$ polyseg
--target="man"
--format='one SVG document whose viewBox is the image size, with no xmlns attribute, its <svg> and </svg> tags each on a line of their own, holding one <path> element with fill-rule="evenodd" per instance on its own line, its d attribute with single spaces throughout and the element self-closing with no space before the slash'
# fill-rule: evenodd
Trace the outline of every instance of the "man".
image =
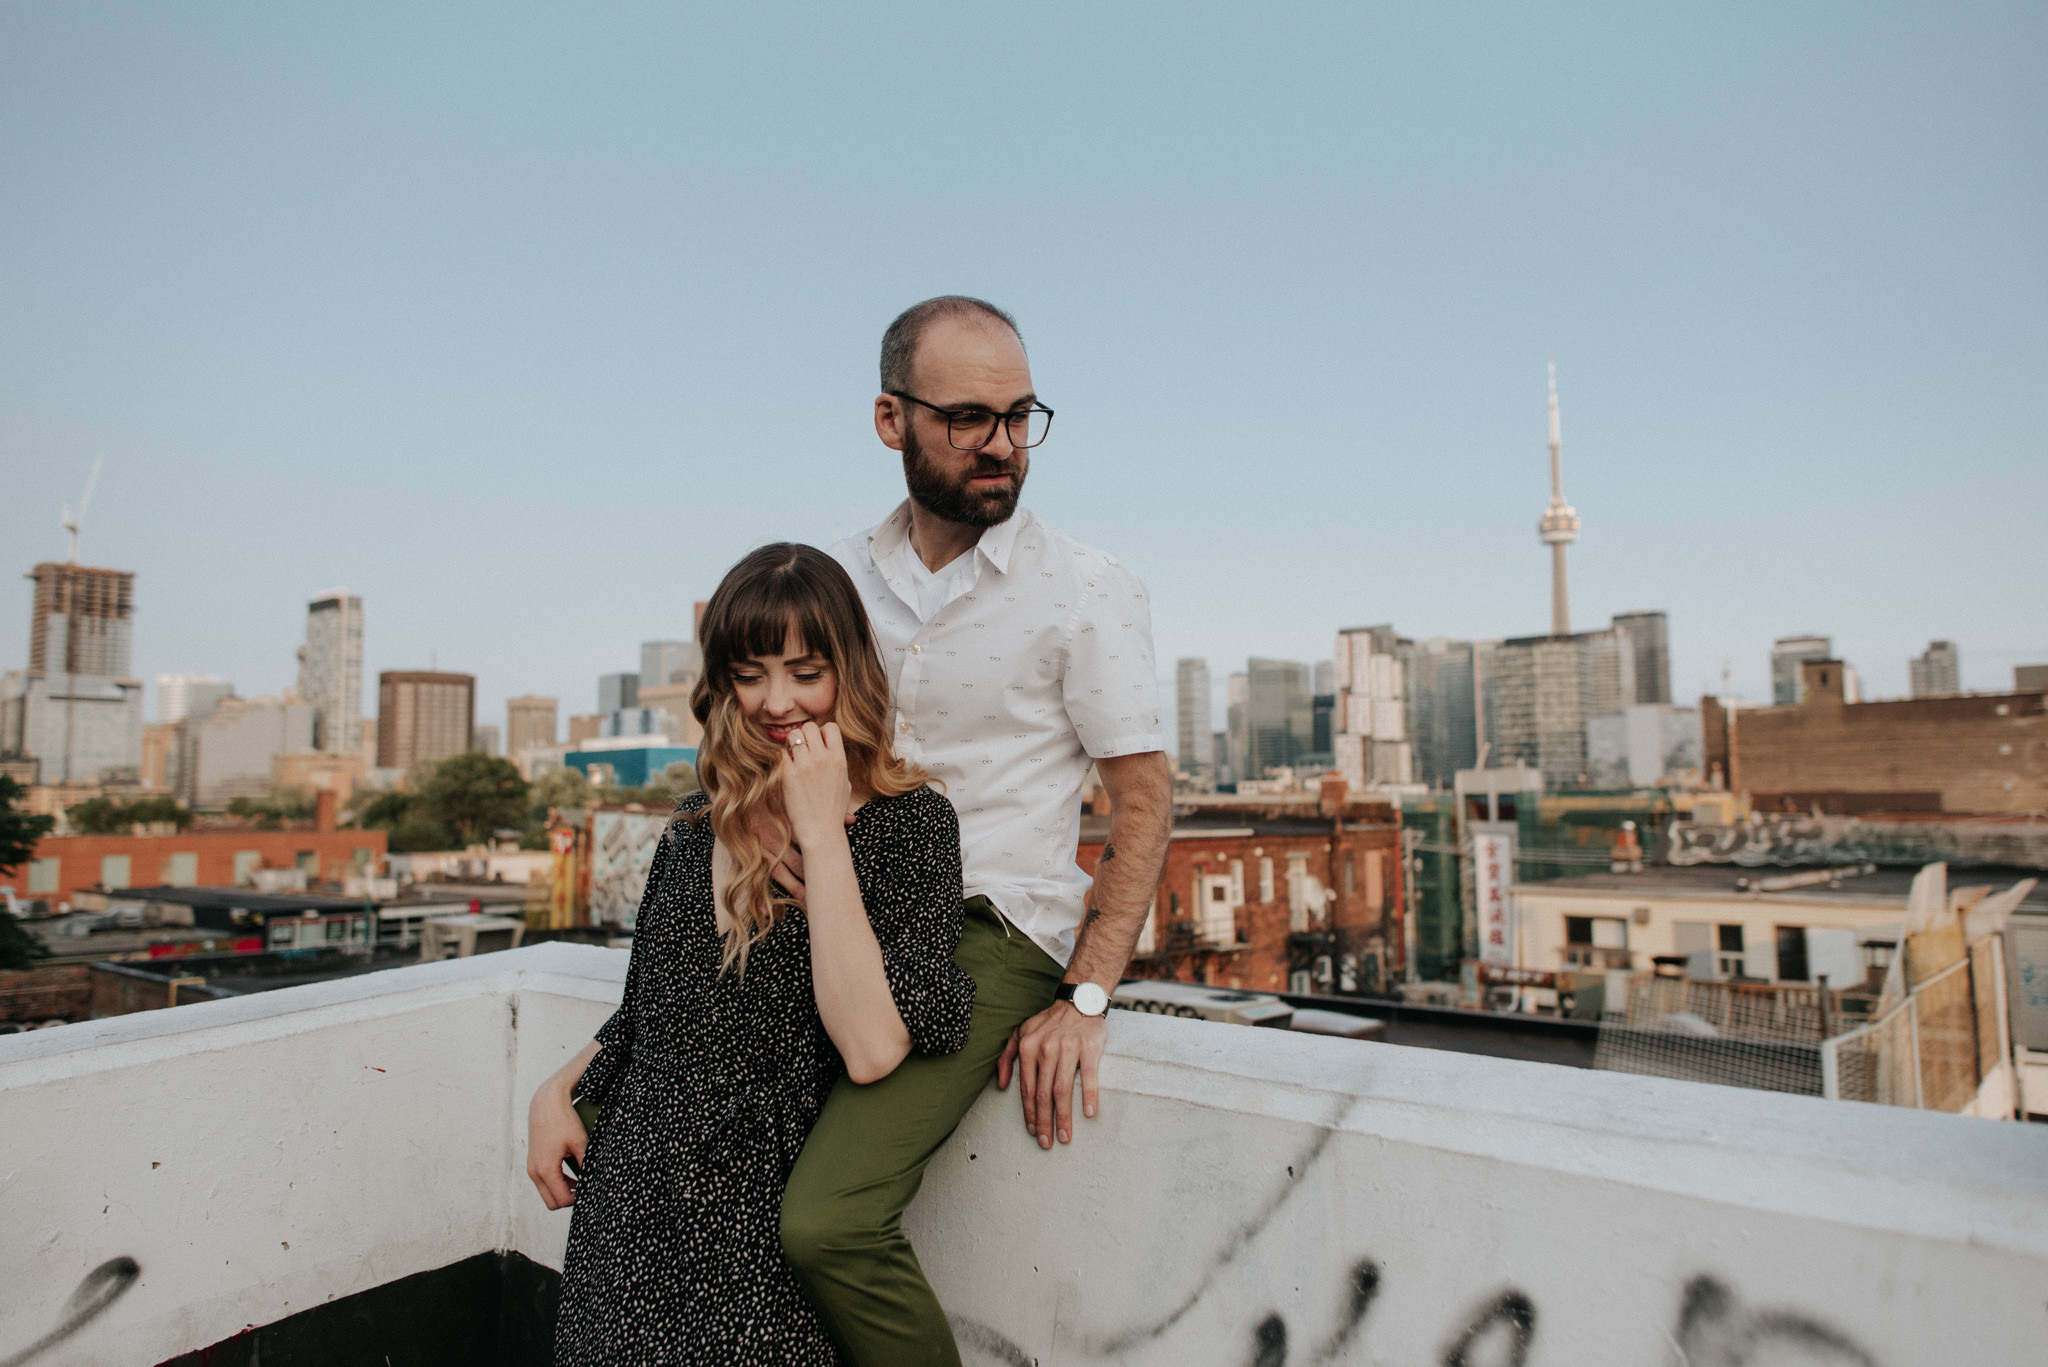
<svg viewBox="0 0 2048 1367">
<path fill-rule="evenodd" d="M 1017 1076 L 1026 1128 L 1045 1150 L 1072 1141 L 1075 1080 L 1084 1116 L 1095 1116 L 1107 1002 L 1140 935 L 1165 858 L 1172 794 L 1159 721 L 1147 594 L 1132 572 L 1018 507 L 1032 448 L 1046 435 L 1052 413 L 1037 402 L 1022 341 L 1010 317 L 983 301 L 950 295 L 913 306 L 884 336 L 874 424 L 884 445 L 901 452 L 910 498 L 874 529 L 831 548 L 863 592 L 891 675 L 897 751 L 941 780 L 960 817 L 967 902 L 957 960 L 977 981 L 972 1039 L 959 1055 L 911 1058 L 875 1085 L 839 1084 L 791 1176 L 783 1208 L 783 1247 L 842 1348 L 859 1367 L 959 1363 L 951 1332 L 899 1223 L 929 1160 L 995 1073 L 1002 1088 Z M 1081 787 L 1092 762 L 1112 802 L 1111 828 L 1093 885 L 1075 863 Z"/>
</svg>

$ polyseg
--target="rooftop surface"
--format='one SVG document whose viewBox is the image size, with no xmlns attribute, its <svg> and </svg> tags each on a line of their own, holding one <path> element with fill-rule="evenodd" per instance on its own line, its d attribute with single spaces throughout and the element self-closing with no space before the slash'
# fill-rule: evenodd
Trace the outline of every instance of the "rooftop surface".
<svg viewBox="0 0 2048 1367">
<path fill-rule="evenodd" d="M 1583 891 L 1658 896 L 1712 895 L 1863 903 L 1896 900 L 1902 907 L 1919 868 L 1880 866 L 1868 874 L 1845 870 L 1836 883 L 1805 883 L 1787 887 L 1762 887 L 1792 877 L 1819 872 L 1832 866 L 1747 868 L 1731 865 L 1704 864 L 1689 866 L 1651 865 L 1639 873 L 1598 872 L 1523 884 L 1524 889 L 1538 893 Z M 1986 886 L 2001 890 L 2028 879 L 2040 880 L 2021 905 L 2025 913 L 2048 914 L 2048 875 L 2039 870 L 1976 866 L 1950 869 L 1948 888 Z"/>
<path fill-rule="evenodd" d="M 1405 1363 L 1934 1363 L 2022 1361 L 2038 1352 L 2048 1271 L 2048 1129 L 1120 1012 L 1104 1064 L 1102 1113 L 1064 1150 L 1043 1154 L 1025 1138 L 1013 1095 L 988 1093 L 936 1159 L 907 1223 L 972 1364 Z M 542 1269 L 558 1267 L 569 1215 L 544 1211 L 523 1174 L 523 1115 L 534 1086 L 593 1033 L 620 996 L 625 952 L 551 944 L 0 1038 L 1 1355 L 48 1333 L 92 1271 L 131 1258 L 135 1272 L 36 1366 L 162 1362 L 217 1345 L 212 1362 L 255 1361 L 235 1336 L 440 1271 L 484 1267 L 500 1252 Z M 395 1339 L 337 1347 L 329 1360 L 431 1362 L 416 1321 L 364 1313 L 356 1332 Z M 493 1301 L 538 1314 L 531 1277 Z"/>
<path fill-rule="evenodd" d="M 285 892 L 267 893 L 240 886 L 215 887 L 211 886 L 183 887 L 157 886 L 124 889 L 108 894 L 111 900 L 155 902 L 210 909 L 238 908 L 253 912 L 282 915 L 298 914 L 304 911 L 346 912 L 362 910 L 365 900 L 305 892 Z"/>
</svg>

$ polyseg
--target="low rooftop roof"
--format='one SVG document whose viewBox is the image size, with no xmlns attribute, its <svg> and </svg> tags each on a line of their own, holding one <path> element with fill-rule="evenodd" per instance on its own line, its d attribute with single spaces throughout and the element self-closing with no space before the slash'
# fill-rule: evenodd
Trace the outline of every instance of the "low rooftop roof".
<svg viewBox="0 0 2048 1367">
<path fill-rule="evenodd" d="M 1644 896 L 1723 896 L 1748 893 L 1813 900 L 1869 901 L 1894 899 L 1903 904 L 1919 866 L 1881 866 L 1871 873 L 1858 873 L 1845 864 L 1839 884 L 1817 883 L 1766 889 L 1758 885 L 1822 871 L 1831 866 L 1750 868 L 1722 863 L 1688 866 L 1649 866 L 1639 873 L 1593 873 L 1526 883 L 1521 886 L 1531 891 L 1635 893 Z M 2021 905 L 2026 912 L 2048 914 L 2048 882 L 2038 870 L 1980 866 L 1949 869 L 1950 888 L 1985 885 L 2001 889 L 2028 878 L 2043 879 Z"/>
<path fill-rule="evenodd" d="M 117 899 L 179 904 L 200 908 L 224 908 L 237 907 L 254 912 L 288 914 L 306 911 L 354 911 L 363 908 L 363 900 L 300 892 L 267 893 L 241 887 L 174 887 L 127 888 L 109 896 Z"/>
</svg>

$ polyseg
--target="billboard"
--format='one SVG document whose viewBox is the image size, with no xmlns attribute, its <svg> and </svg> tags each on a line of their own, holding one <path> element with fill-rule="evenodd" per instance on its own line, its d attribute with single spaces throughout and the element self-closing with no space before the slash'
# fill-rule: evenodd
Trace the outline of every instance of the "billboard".
<svg viewBox="0 0 2048 1367">
<path fill-rule="evenodd" d="M 599 810 L 591 816 L 589 915 L 593 924 L 616 924 L 630 931 L 634 926 L 651 863 L 669 819 L 668 813 Z"/>
<path fill-rule="evenodd" d="M 1516 942 L 1512 897 L 1515 869 L 1515 836 L 1504 833 L 1484 833 L 1475 831 L 1472 836 L 1475 899 L 1478 919 L 1479 958 L 1483 963 L 1513 965 L 1516 961 Z"/>
</svg>

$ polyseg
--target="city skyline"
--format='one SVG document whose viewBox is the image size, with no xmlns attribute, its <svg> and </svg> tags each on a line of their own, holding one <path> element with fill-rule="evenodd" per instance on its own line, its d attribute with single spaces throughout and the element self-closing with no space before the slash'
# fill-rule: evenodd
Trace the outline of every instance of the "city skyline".
<svg viewBox="0 0 2048 1367">
<path fill-rule="evenodd" d="M 290 686 L 308 597 L 341 582 L 366 603 L 365 674 L 440 666 L 478 676 L 480 717 L 531 691 L 580 709 L 594 674 L 633 670 L 640 641 L 690 637 L 690 608 L 747 549 L 777 538 L 825 543 L 878 521 L 901 497 L 900 465 L 870 431 L 876 344 L 895 310 L 946 289 L 986 294 L 1017 313 L 1058 428 L 1035 460 L 1026 505 L 1133 566 L 1152 588 L 1158 658 L 1206 657 L 1219 678 L 1250 657 L 1322 660 L 1338 627 L 1392 621 L 1418 637 L 1509 638 L 1545 629 L 1550 570 L 1530 522 L 1546 492 L 1544 363 L 1555 359 L 1571 423 L 1572 607 L 1588 623 L 1647 606 L 1668 611 L 1674 700 L 1721 686 L 1762 701 L 1773 639 L 1826 633 L 1872 695 L 1904 696 L 1908 661 L 1936 639 L 1958 643 L 1965 689 L 2006 687 L 2013 665 L 2048 659 L 2047 629 L 2015 589 L 2048 567 L 2029 511 L 2048 499 L 2048 465 L 2029 399 L 2048 360 L 2048 264 L 2035 70 L 2048 46 L 2042 14 L 1958 15 L 1930 4 L 1857 21 L 1754 6 L 1736 19 L 1603 12 L 1209 17 L 1161 33 L 1137 15 L 1046 14 L 1037 79 L 1060 98 L 970 105 L 941 125 L 921 116 L 930 61 L 978 50 L 992 31 L 966 20 L 914 51 L 853 16 L 820 11 L 793 41 L 763 15 L 500 19 L 384 14 L 339 29 L 319 17 L 17 8 L 0 16 L 0 116 L 16 193 L 0 216 L 0 279 L 15 323 L 0 340 L 0 536 L 20 568 L 67 554 L 59 517 L 101 459 L 80 558 L 138 574 L 137 672 L 219 674 L 254 696 Z M 976 216 L 873 185 L 872 151 L 908 129 L 959 161 L 1031 165 L 1033 194 L 1004 215 Z M 0 644 L 24 639 L 27 604 L 0 593 Z"/>
</svg>

